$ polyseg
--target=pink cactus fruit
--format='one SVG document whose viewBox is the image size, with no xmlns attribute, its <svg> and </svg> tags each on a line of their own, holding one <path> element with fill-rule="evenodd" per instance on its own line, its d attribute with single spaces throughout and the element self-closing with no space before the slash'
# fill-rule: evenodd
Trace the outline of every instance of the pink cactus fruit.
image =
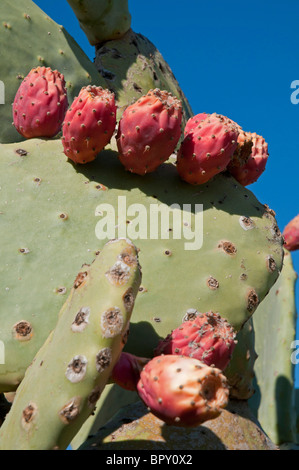
<svg viewBox="0 0 299 470">
<path fill-rule="evenodd" d="M 150 91 L 136 102 L 126 108 L 119 122 L 117 137 L 117 143 L 120 161 L 128 171 L 141 175 L 155 171 L 159 165 L 166 161 L 174 151 L 177 145 L 181 135 L 182 105 L 181 101 L 168 92 L 158 89 L 150 90 Z"/>
<path fill-rule="evenodd" d="M 32 69 L 22 82 L 15 96 L 13 104 L 13 122 L 16 129 L 22 136 L 26 138 L 43 137 L 50 138 L 55 136 L 61 129 L 62 124 L 68 105 L 67 92 L 64 77 L 61 73 L 48 67 L 41 66 Z"/>
<path fill-rule="evenodd" d="M 284 245 L 286 249 L 290 251 L 294 251 L 299 249 L 299 214 L 291 220 L 285 227 L 283 232 L 283 236 L 285 241 Z"/>
<path fill-rule="evenodd" d="M 184 136 L 185 136 L 190 133 L 195 131 L 201 124 L 206 118 L 210 116 L 210 114 L 204 113 L 200 113 L 190 118 L 187 122 L 185 126 L 184 132 Z"/>
<path fill-rule="evenodd" d="M 93 161 L 97 155 L 110 141 L 116 126 L 116 107 L 114 94 L 107 89 L 90 85 L 81 89 L 79 94 L 75 99 L 66 113 L 62 129 L 63 134 L 62 141 L 65 155 L 70 159 L 76 163 L 83 164 Z"/>
<path fill-rule="evenodd" d="M 206 313 L 199 313 L 192 319 L 183 322 L 179 327 L 175 329 L 164 339 L 160 341 L 154 352 L 155 355 L 168 354 L 177 354 L 195 358 L 210 366 L 214 366 L 222 370 L 226 368 L 231 358 L 236 343 L 235 339 L 236 335 L 232 327 L 219 313 L 208 312 Z"/>
<path fill-rule="evenodd" d="M 239 133 L 239 126 L 234 122 L 224 116 L 215 113 L 210 115 L 194 128 L 192 128 L 192 123 L 186 128 L 191 130 L 186 134 L 178 152 L 177 159 L 177 169 L 181 178 L 188 183 L 196 185 L 205 183 L 217 174 L 225 170 L 227 167 L 237 146 L 237 140 Z"/>
<path fill-rule="evenodd" d="M 245 132 L 241 134 L 239 145 L 239 155 L 232 159 L 231 163 L 228 166 L 228 170 L 241 185 L 247 186 L 257 181 L 265 169 L 269 154 L 268 151 L 268 145 L 263 137 L 255 133 Z M 247 153 L 247 161 L 244 157 Z M 245 139 L 242 144 L 241 139 Z M 251 148 L 249 147 L 251 142 Z M 245 146 L 247 147 L 247 152 L 245 147 Z"/>
<path fill-rule="evenodd" d="M 197 426 L 206 421 L 218 417 L 223 409 L 228 403 L 229 391 L 226 379 L 219 369 L 210 367 L 196 359 L 184 356 L 172 355 L 163 355 L 155 357 L 147 363 L 140 375 L 140 379 L 137 385 L 137 389 L 139 396 L 152 413 L 167 424 L 171 425 L 189 427 Z"/>
<path fill-rule="evenodd" d="M 140 374 L 143 368 L 150 359 L 145 358 L 136 356 L 132 354 L 126 352 L 122 352 L 118 361 L 114 367 L 111 375 L 110 380 L 126 390 L 135 391 L 137 390 L 137 384 L 140 378 Z"/>
</svg>

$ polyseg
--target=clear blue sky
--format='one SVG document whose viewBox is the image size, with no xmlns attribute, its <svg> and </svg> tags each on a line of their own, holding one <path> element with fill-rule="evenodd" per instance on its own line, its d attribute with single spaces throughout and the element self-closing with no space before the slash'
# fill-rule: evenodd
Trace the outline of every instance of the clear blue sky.
<svg viewBox="0 0 299 470">
<path fill-rule="evenodd" d="M 195 114 L 203 111 L 224 114 L 239 123 L 245 131 L 256 132 L 264 137 L 269 145 L 269 156 L 266 171 L 258 181 L 249 187 L 262 203 L 267 203 L 276 213 L 278 223 L 281 229 L 299 212 L 299 104 L 292 104 L 291 95 L 295 90 L 291 89 L 291 83 L 299 78 L 299 0 L 242 0 L 215 0 L 211 1 L 191 0 L 184 2 L 176 0 L 129 0 L 129 6 L 132 17 L 132 28 L 150 39 L 160 51 L 172 69 Z M 66 0 L 36 0 L 35 2 L 58 23 L 63 25 L 76 40 L 90 58 L 94 58 L 94 49 L 89 44 Z M 292 254 L 295 270 L 299 273 L 299 251 Z M 296 372 L 296 386 L 299 387 L 299 371 L 297 367 Z M 297 310 L 299 288 L 297 283 Z"/>
</svg>

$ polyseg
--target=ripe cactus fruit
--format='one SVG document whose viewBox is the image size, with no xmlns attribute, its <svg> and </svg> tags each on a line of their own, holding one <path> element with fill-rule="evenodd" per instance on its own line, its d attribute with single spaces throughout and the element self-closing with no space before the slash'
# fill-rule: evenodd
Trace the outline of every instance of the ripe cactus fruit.
<svg viewBox="0 0 299 470">
<path fill-rule="evenodd" d="M 115 129 L 116 123 L 116 108 L 114 94 L 108 90 L 103 88 L 90 85 L 82 88 L 79 94 L 74 100 L 66 114 L 62 130 L 63 133 L 62 140 L 65 155 L 76 163 L 83 164 L 94 160 L 99 152 L 109 143 Z"/>
<path fill-rule="evenodd" d="M 222 409 L 227 405 L 229 392 L 226 379 L 221 373 L 219 369 L 210 367 L 201 362 L 196 359 L 184 356 L 170 355 L 155 357 L 147 363 L 140 375 L 140 379 L 137 385 L 137 390 L 140 397 L 154 415 L 163 420 L 166 424 L 180 426 L 196 426 L 208 420 L 213 419 L 220 415 Z"/>
<path fill-rule="evenodd" d="M 204 113 L 200 113 L 196 115 L 191 117 L 187 122 L 184 131 L 184 136 L 185 136 L 190 133 L 196 131 L 196 130 L 206 118 L 210 116 L 210 114 Z"/>
<path fill-rule="evenodd" d="M 283 231 L 284 243 L 285 248 L 289 251 L 294 251 L 299 249 L 299 214 L 291 220 L 286 226 Z"/>
<path fill-rule="evenodd" d="M 181 135 L 182 105 L 181 101 L 168 92 L 156 88 L 150 91 L 125 110 L 119 123 L 117 138 L 117 145 L 119 153 L 119 159 L 126 169 L 134 173 L 141 175 L 154 171 L 159 165 L 167 160 L 174 151 Z"/>
<path fill-rule="evenodd" d="M 113 369 L 110 379 L 110 381 L 117 384 L 124 389 L 132 391 L 136 391 L 137 384 L 140 378 L 140 372 L 144 366 L 150 359 L 146 358 L 142 358 L 134 355 L 127 352 L 122 352 L 118 360 Z"/>
<path fill-rule="evenodd" d="M 74 436 L 93 411 L 126 341 L 129 323 L 135 300 L 141 282 L 141 274 L 136 247 L 127 239 L 117 239 L 106 243 L 91 265 L 83 265 L 75 281 L 71 292 L 60 312 L 56 326 L 36 355 L 17 391 L 13 404 L 0 430 L 0 449 L 46 450 L 66 448 Z"/>
<path fill-rule="evenodd" d="M 207 365 L 216 367 L 223 370 L 227 367 L 233 352 L 235 345 L 235 333 L 230 324 L 217 313 L 211 312 L 205 313 L 198 313 L 193 318 L 182 323 L 179 327 L 175 329 L 164 339 L 160 342 L 155 350 L 155 355 L 168 354 L 177 354 L 192 357 L 201 361 Z"/>
<path fill-rule="evenodd" d="M 62 124 L 68 105 L 67 92 L 64 77 L 61 73 L 48 67 L 37 67 L 32 69 L 22 82 L 15 96 L 13 104 L 13 122 L 16 129 L 24 138 L 42 137 L 53 137 L 60 131 Z"/>
<path fill-rule="evenodd" d="M 204 119 L 194 130 L 189 124 L 186 131 L 191 130 L 185 134 L 185 137 L 180 147 L 177 158 L 177 169 L 180 176 L 184 181 L 194 185 L 206 183 L 214 176 L 226 169 L 237 146 L 237 140 L 239 132 L 239 128 L 234 122 L 223 116 L 215 113 Z"/>
<path fill-rule="evenodd" d="M 244 186 L 247 186 L 257 181 L 265 169 L 269 154 L 268 151 L 268 145 L 263 137 L 258 135 L 255 133 L 243 132 L 239 141 L 239 152 L 237 156 L 235 156 L 229 164 L 228 169 L 237 181 Z"/>
</svg>

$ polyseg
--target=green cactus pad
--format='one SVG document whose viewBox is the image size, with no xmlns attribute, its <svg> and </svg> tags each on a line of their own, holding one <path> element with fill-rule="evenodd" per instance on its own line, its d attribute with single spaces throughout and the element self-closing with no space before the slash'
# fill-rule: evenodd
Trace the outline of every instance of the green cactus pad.
<svg viewBox="0 0 299 470">
<path fill-rule="evenodd" d="M 293 268 L 291 253 L 285 250 L 284 265 L 280 276 L 268 295 L 258 308 L 253 318 L 256 341 L 256 349 L 258 356 L 255 365 L 256 380 L 254 385 L 255 393 L 249 402 L 252 409 L 255 413 L 269 437 L 277 444 L 296 442 L 296 414 L 294 380 L 294 364 L 296 360 L 296 348 L 292 344 L 295 339 L 296 311 L 295 300 L 295 285 L 297 276 Z"/>
<path fill-rule="evenodd" d="M 131 16 L 128 7 L 128 0 L 67 0 L 74 12 L 91 45 L 95 45 L 102 42 L 122 37 L 128 30 L 131 24 Z"/>
<path fill-rule="evenodd" d="M 28 74 L 31 69 L 40 65 L 50 67 L 59 71 L 64 74 L 67 87 L 69 102 L 78 94 L 81 87 L 89 84 L 104 85 L 104 81 L 97 71 L 92 63 L 75 41 L 62 26 L 58 25 L 30 0 L 19 0 L 15 3 L 8 0 L 1 0 L 0 5 L 0 47 L 1 53 L 0 57 L 1 71 L 0 79 L 3 83 L 5 103 L 0 105 L 0 117 L 1 121 L 0 136 L 0 142 L 15 142 L 23 139 L 12 125 L 12 103 L 22 80 Z"/>
<path fill-rule="evenodd" d="M 253 326 L 253 316 L 245 323 L 243 327 L 238 333 L 236 337 L 237 343 L 233 352 L 232 359 L 223 373 L 227 377 L 230 388 L 230 397 L 241 400 L 248 400 L 254 393 L 253 378 L 254 380 L 254 367 L 257 356 L 255 349 L 255 334 Z"/>
<path fill-rule="evenodd" d="M 93 436 L 89 437 L 78 450 L 98 450 L 109 451 L 109 455 L 113 456 L 112 451 L 123 450 L 229 450 L 276 450 L 277 448 L 264 433 L 250 411 L 246 401 L 236 401 L 232 400 L 227 408 L 223 410 L 218 418 L 206 422 L 194 428 L 181 428 L 167 425 L 150 413 L 142 402 L 132 404 L 123 408 Z M 189 462 L 187 457 L 185 463 Z"/>
<path fill-rule="evenodd" d="M 31 450 L 65 449 L 85 421 L 92 413 L 126 341 L 130 318 L 141 281 L 141 271 L 136 247 L 125 239 L 109 241 L 103 248 L 91 265 L 83 265 L 78 273 L 70 294 L 60 313 L 57 324 L 35 357 L 16 393 L 11 409 L 7 415 L 0 431 L 0 449 Z"/>
<path fill-rule="evenodd" d="M 142 35 L 136 33 L 131 29 L 119 40 L 108 41 L 104 44 L 96 47 L 96 52 L 95 65 L 105 81 L 108 88 L 114 91 L 119 109 L 118 112 L 118 117 L 120 117 L 125 108 L 145 94 L 151 89 L 158 88 L 162 90 L 167 90 L 182 101 L 184 115 L 183 116 L 183 126 L 193 114 L 190 105 L 180 87 L 169 66 L 152 42 Z"/>
<path fill-rule="evenodd" d="M 90 263 L 96 253 L 108 239 L 127 236 L 140 248 L 140 261 L 143 268 L 143 280 L 137 300 L 126 350 L 144 357 L 150 357 L 159 340 L 180 324 L 182 319 L 196 311 L 218 311 L 238 331 L 252 314 L 276 280 L 282 265 L 282 239 L 271 211 L 257 201 L 253 194 L 226 174 L 220 175 L 206 185 L 195 187 L 181 181 L 171 160 L 154 172 L 143 177 L 126 172 L 112 150 L 103 151 L 93 163 L 75 166 L 64 156 L 61 142 L 35 139 L 20 143 L 0 145 L 0 179 L 1 195 L 0 218 L 2 238 L 2 260 L 0 268 L 0 297 L 1 305 L 0 338 L 5 345 L 6 361 L 0 368 L 0 391 L 14 390 L 21 380 L 28 365 L 57 322 L 57 315 L 68 294 L 82 262 Z M 169 226 L 162 227 L 160 223 L 155 224 L 155 216 L 161 208 L 169 215 Z M 195 213 L 199 206 L 203 204 L 203 212 Z M 107 237 L 105 223 L 111 226 Z M 170 211 L 171 204 L 176 204 L 176 210 Z M 146 224 L 149 230 L 140 234 Z M 139 219 L 145 213 L 145 220 Z"/>
</svg>

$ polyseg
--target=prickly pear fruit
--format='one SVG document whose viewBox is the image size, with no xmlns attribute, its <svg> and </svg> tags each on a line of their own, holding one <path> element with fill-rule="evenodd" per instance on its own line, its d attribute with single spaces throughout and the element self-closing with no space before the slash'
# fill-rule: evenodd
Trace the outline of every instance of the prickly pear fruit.
<svg viewBox="0 0 299 470">
<path fill-rule="evenodd" d="M 261 174 L 264 172 L 269 154 L 268 151 L 268 145 L 263 137 L 256 134 L 256 133 L 245 132 L 241 133 L 241 137 L 239 141 L 239 147 L 240 153 L 232 159 L 227 168 L 237 181 L 244 186 L 247 186 L 257 181 Z M 252 143 L 250 151 L 250 142 Z M 240 140 L 244 139 L 243 142 Z"/>
<path fill-rule="evenodd" d="M 196 115 L 191 117 L 187 122 L 184 131 L 184 136 L 185 136 L 191 132 L 196 131 L 196 130 L 206 118 L 210 116 L 210 114 L 204 113 L 200 113 Z"/>
<path fill-rule="evenodd" d="M 66 113 L 62 129 L 63 133 L 62 140 L 64 151 L 67 157 L 77 163 L 83 164 L 94 160 L 99 152 L 109 143 L 115 129 L 116 123 L 116 107 L 114 94 L 107 89 L 90 85 L 82 88 L 79 94 L 75 99 Z"/>
<path fill-rule="evenodd" d="M 111 374 L 110 381 L 117 384 L 124 389 L 132 391 L 136 391 L 137 385 L 140 378 L 140 374 L 142 370 L 145 365 L 150 359 L 146 358 L 142 358 L 134 355 L 127 352 L 122 352 L 119 359 L 115 365 L 113 369 Z"/>
<path fill-rule="evenodd" d="M 158 89 L 150 90 L 150 91 L 133 104 L 127 107 L 120 119 L 117 136 L 117 143 L 119 154 L 119 159 L 126 169 L 134 173 L 141 175 L 152 172 L 161 164 L 168 159 L 175 149 L 181 135 L 182 105 L 181 101 L 175 97 L 169 92 Z"/>
<path fill-rule="evenodd" d="M 212 177 L 226 169 L 237 146 L 237 140 L 239 132 L 239 126 L 228 118 L 215 113 L 210 115 L 192 130 L 192 124 L 189 131 L 185 136 L 178 153 L 177 160 L 177 169 L 180 176 L 183 180 L 191 184 L 203 184 L 210 180 Z"/>
<path fill-rule="evenodd" d="M 64 76 L 56 70 L 53 71 L 50 67 L 37 67 L 32 69 L 22 82 L 15 96 L 13 104 L 13 122 L 16 129 L 24 138 L 45 137 L 53 137 L 60 131 L 65 114 L 67 110 L 68 104 L 67 94 Z"/>
<path fill-rule="evenodd" d="M 196 359 L 184 356 L 170 355 L 163 355 L 155 357 L 148 362 L 141 373 L 137 388 L 140 397 L 154 415 L 161 419 L 167 424 L 181 426 L 196 426 L 207 420 L 215 418 L 220 414 L 222 409 L 227 405 L 229 392 L 226 379 L 221 373 L 219 369 L 208 366 Z"/>
<path fill-rule="evenodd" d="M 285 239 L 284 245 L 286 249 L 290 251 L 294 251 L 299 249 L 299 214 L 289 222 L 284 229 L 283 233 L 284 241 Z"/>
<path fill-rule="evenodd" d="M 230 324 L 217 313 L 211 312 L 199 313 L 193 318 L 182 323 L 179 327 L 175 329 L 164 339 L 162 339 L 155 350 L 155 355 L 168 354 L 175 354 L 187 356 L 195 358 L 210 366 L 214 366 L 222 370 L 226 368 L 232 355 L 235 345 L 235 333 Z"/>
</svg>

